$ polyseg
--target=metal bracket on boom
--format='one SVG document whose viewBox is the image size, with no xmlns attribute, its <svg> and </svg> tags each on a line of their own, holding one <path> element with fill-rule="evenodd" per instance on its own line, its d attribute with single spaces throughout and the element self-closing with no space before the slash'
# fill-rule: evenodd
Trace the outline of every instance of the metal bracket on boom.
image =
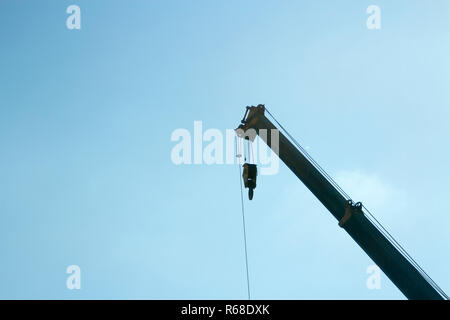
<svg viewBox="0 0 450 320">
<path fill-rule="evenodd" d="M 265 106 L 262 104 L 255 106 L 247 106 L 246 111 L 240 125 L 235 129 L 237 136 L 246 140 L 249 140 L 253 142 L 257 134 L 257 130 L 254 128 L 254 124 L 257 119 L 254 119 L 256 115 L 260 114 L 264 115 L 265 110 Z"/>
<path fill-rule="evenodd" d="M 349 201 L 348 199 L 345 205 L 345 211 L 344 215 L 339 222 L 339 226 L 341 227 L 345 227 L 344 226 L 349 219 L 354 215 L 352 214 L 362 214 L 362 204 L 361 202 L 357 202 L 356 204 L 350 199 Z"/>
<path fill-rule="evenodd" d="M 251 120 L 256 113 L 259 113 L 264 114 L 265 110 L 265 105 L 263 104 L 259 104 L 256 106 L 248 106 L 246 107 L 246 111 L 242 120 L 241 119 L 241 124 L 245 125 L 246 124 Z"/>
</svg>

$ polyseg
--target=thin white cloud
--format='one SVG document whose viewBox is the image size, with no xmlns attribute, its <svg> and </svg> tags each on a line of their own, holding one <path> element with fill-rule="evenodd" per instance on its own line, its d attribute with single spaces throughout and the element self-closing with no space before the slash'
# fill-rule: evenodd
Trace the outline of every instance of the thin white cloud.
<svg viewBox="0 0 450 320">
<path fill-rule="evenodd" d="M 374 210 L 382 208 L 395 206 L 396 210 L 404 206 L 406 196 L 405 191 L 398 188 L 387 179 L 375 173 L 368 173 L 361 170 L 347 170 L 345 171 L 341 171 L 336 174 L 334 179 L 341 187 L 355 202 L 360 201 L 367 207 Z"/>
</svg>

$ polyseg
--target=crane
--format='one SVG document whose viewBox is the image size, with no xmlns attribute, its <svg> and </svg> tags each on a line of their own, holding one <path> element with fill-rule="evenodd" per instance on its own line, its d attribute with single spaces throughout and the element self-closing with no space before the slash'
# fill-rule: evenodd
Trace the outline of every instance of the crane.
<svg viewBox="0 0 450 320">
<path fill-rule="evenodd" d="M 286 134 L 282 132 L 266 117 L 265 112 L 270 113 L 263 104 L 255 106 L 247 106 L 244 116 L 236 131 L 238 137 L 252 140 L 258 135 L 279 157 L 338 221 L 338 225 L 347 232 L 350 236 L 378 266 L 396 286 L 408 299 L 421 300 L 438 300 L 449 299 L 446 295 L 411 257 L 403 249 L 391 236 L 376 225 L 370 217 L 361 202 L 355 202 L 347 196 L 316 162 L 312 159 L 286 130 L 279 123 L 276 119 L 272 117 L 277 124 Z M 267 134 L 275 130 L 277 135 Z"/>
</svg>

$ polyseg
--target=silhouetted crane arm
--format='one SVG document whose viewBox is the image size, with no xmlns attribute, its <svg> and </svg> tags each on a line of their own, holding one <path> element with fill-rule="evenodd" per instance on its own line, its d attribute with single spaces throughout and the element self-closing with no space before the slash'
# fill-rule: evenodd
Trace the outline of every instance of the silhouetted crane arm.
<svg viewBox="0 0 450 320">
<path fill-rule="evenodd" d="M 444 298 L 425 278 L 419 271 L 377 228 L 365 215 L 359 202 L 355 204 L 350 199 L 346 199 L 336 188 L 314 165 L 283 133 L 279 132 L 278 146 L 276 146 L 277 141 L 272 141 L 271 130 L 278 130 L 271 121 L 266 118 L 264 105 L 259 105 L 255 107 L 248 107 L 241 125 L 236 129 L 239 135 L 253 128 L 260 137 L 279 157 L 287 166 L 306 186 L 339 222 L 339 224 L 380 268 L 408 299 L 440 299 Z M 266 129 L 267 134 L 260 134 L 262 129 Z"/>
</svg>

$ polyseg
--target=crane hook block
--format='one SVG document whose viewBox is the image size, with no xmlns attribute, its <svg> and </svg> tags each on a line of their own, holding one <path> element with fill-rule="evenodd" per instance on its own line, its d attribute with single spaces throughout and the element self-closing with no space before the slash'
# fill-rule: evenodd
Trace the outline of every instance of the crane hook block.
<svg viewBox="0 0 450 320">
<path fill-rule="evenodd" d="M 249 200 L 252 200 L 253 196 L 253 191 L 256 187 L 257 170 L 257 166 L 258 165 L 254 164 L 245 163 L 243 166 L 243 174 L 244 186 L 249 189 Z"/>
</svg>

